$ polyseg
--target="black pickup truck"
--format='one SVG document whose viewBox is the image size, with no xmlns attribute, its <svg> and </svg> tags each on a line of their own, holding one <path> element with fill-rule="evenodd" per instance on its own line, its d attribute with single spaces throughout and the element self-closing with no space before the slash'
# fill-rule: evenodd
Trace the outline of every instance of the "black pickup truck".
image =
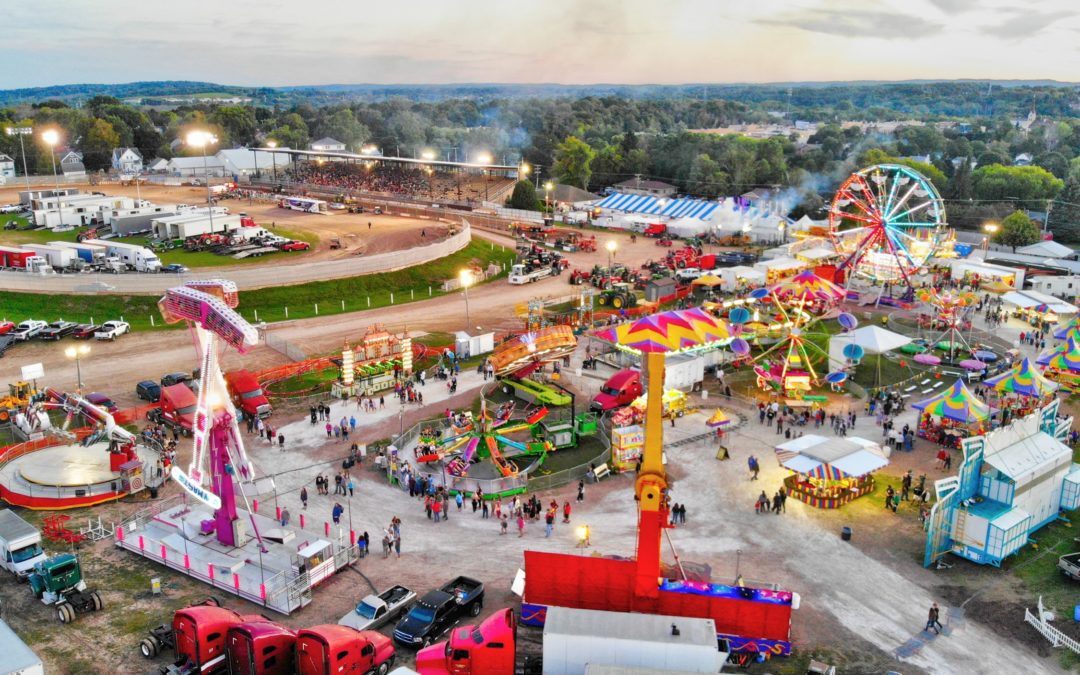
<svg viewBox="0 0 1080 675">
<path fill-rule="evenodd" d="M 477 617 L 481 612 L 484 598 L 484 587 L 482 582 L 463 576 L 459 576 L 438 589 L 426 593 L 396 625 L 393 635 L 394 641 L 403 646 L 417 648 L 428 646 L 465 616 Z"/>
</svg>

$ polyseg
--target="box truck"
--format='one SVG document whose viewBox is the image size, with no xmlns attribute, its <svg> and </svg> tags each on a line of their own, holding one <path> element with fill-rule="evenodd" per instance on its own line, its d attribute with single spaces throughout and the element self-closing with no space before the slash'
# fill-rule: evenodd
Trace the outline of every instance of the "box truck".
<svg viewBox="0 0 1080 675">
<path fill-rule="evenodd" d="M 46 259 L 51 266 L 57 269 L 66 269 L 73 266 L 78 257 L 74 251 L 62 247 L 58 247 L 47 244 L 24 244 L 22 248 Z"/>
<path fill-rule="evenodd" d="M 19 269 L 25 268 L 27 259 L 36 255 L 33 251 L 29 251 L 19 248 L 4 246 L 0 246 L 0 267 Z"/>
<path fill-rule="evenodd" d="M 89 265 L 94 265 L 99 264 L 105 259 L 106 249 L 103 247 L 98 247 L 81 243 L 67 242 L 49 242 L 50 246 L 68 249 L 74 251 L 77 256 L 84 262 Z"/>
<path fill-rule="evenodd" d="M 149 248 L 120 242 L 115 242 L 97 239 L 92 239 L 83 243 L 96 244 L 106 246 L 107 256 L 116 256 L 126 267 L 142 272 L 159 272 L 162 266 L 160 260 Z"/>
<path fill-rule="evenodd" d="M 31 525 L 10 509 L 0 510 L 0 566 L 21 578 L 26 578 L 33 570 L 34 565 L 46 559 L 46 555 L 41 546 L 41 536 L 39 530 Z"/>
</svg>

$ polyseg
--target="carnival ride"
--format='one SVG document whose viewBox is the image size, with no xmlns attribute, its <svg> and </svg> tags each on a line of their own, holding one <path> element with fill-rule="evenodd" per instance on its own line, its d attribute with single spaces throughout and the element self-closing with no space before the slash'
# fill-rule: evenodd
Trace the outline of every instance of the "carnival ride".
<svg viewBox="0 0 1080 675">
<path fill-rule="evenodd" d="M 834 246 L 843 259 L 838 267 L 874 282 L 899 283 L 912 287 L 911 278 L 937 250 L 946 235 L 946 220 L 944 202 L 930 181 L 916 170 L 900 164 L 879 164 L 855 172 L 842 183 L 835 195 L 829 210 L 829 230 Z"/>
<path fill-rule="evenodd" d="M 571 327 L 564 325 L 554 325 L 523 333 L 500 344 L 488 359 L 496 376 L 503 383 L 506 393 L 513 393 L 527 402 L 542 405 L 562 406 L 571 404 L 571 397 L 566 393 L 529 377 L 542 369 L 546 363 L 559 361 L 573 353 L 577 345 L 577 340 Z"/>
<path fill-rule="evenodd" d="M 772 320 L 755 337 L 775 340 L 774 344 L 752 359 L 759 388 L 780 390 L 790 395 L 805 395 L 823 382 L 813 362 L 828 359 L 828 355 L 818 342 L 827 339 L 827 332 L 813 328 L 830 315 L 845 295 L 843 289 L 807 270 L 768 289 L 757 289 L 750 294 L 751 298 L 772 303 Z M 749 359 L 750 343 L 744 338 L 740 337 L 732 342 L 732 349 L 738 358 Z M 744 310 L 729 314 L 736 335 L 740 335 L 749 311 Z"/>
<path fill-rule="evenodd" d="M 794 594 L 788 591 L 740 585 L 731 586 L 686 578 L 679 564 L 680 579 L 663 578 L 661 555 L 662 537 L 669 525 L 667 499 L 669 485 L 663 461 L 663 435 L 662 404 L 666 354 L 725 344 L 731 336 L 725 323 L 697 308 L 652 315 L 597 332 L 599 338 L 613 342 L 617 348 L 640 353 L 644 359 L 648 393 L 644 448 L 635 484 L 638 518 L 636 555 L 633 559 L 574 555 L 534 551 L 525 551 L 525 587 L 522 604 L 522 623 L 542 626 L 549 606 L 707 618 L 714 619 L 718 636 L 728 637 L 734 651 L 785 654 L 790 652 L 790 623 Z"/>
<path fill-rule="evenodd" d="M 418 462 L 425 463 L 440 461 L 444 462 L 446 472 L 455 477 L 467 477 L 471 465 L 488 459 L 494 466 L 498 474 L 505 478 L 519 475 L 519 469 L 510 461 L 513 457 L 534 456 L 538 459 L 524 471 L 529 472 L 541 465 L 549 452 L 555 449 L 550 441 L 537 438 L 536 428 L 549 412 L 545 406 L 527 412 L 525 419 L 512 419 L 515 406 L 511 401 L 499 406 L 494 415 L 488 413 L 486 399 L 482 398 L 480 413 L 475 419 L 470 415 L 462 417 L 462 424 L 451 424 L 449 437 L 438 438 L 431 434 L 422 434 L 414 453 Z M 531 440 L 513 440 L 510 435 L 529 430 Z"/>
<path fill-rule="evenodd" d="M 200 361 L 201 384 L 199 388 L 194 422 L 192 458 L 186 473 L 178 467 L 173 468 L 173 476 L 188 493 L 214 510 L 213 521 L 201 523 L 204 532 L 214 531 L 219 544 L 235 547 L 247 542 L 246 532 L 237 515 L 234 475 L 246 502 L 242 484 L 254 480 L 254 469 L 247 456 L 237 422 L 237 416 L 220 367 L 217 342 L 219 338 L 242 354 L 258 342 L 258 332 L 233 309 L 238 305 L 238 292 L 234 282 L 218 280 L 189 281 L 186 285 L 169 289 L 157 305 L 168 324 L 186 321 L 191 329 Z M 251 521 L 257 538 L 259 533 L 252 516 Z M 208 472 L 212 489 L 206 489 Z"/>
<path fill-rule="evenodd" d="M 935 331 L 933 338 L 929 340 L 930 344 L 941 347 L 947 354 L 950 362 L 956 360 L 957 353 L 965 354 L 976 352 L 963 333 L 971 330 L 971 315 L 978 301 L 976 295 L 970 292 L 941 291 L 931 288 L 919 290 L 917 297 L 931 309 L 931 313 L 920 315 L 919 320 L 920 327 Z"/>
</svg>

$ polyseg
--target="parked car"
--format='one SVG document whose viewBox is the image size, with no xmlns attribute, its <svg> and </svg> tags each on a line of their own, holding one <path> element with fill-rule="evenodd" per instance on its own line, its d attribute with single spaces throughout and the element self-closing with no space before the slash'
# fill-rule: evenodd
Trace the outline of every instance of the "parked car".
<svg viewBox="0 0 1080 675">
<path fill-rule="evenodd" d="M 278 247 L 283 251 L 300 251 L 307 250 L 311 247 L 307 242 L 292 240 Z"/>
<path fill-rule="evenodd" d="M 676 279 L 683 282 L 690 282 L 700 277 L 703 273 L 701 269 L 692 267 L 676 270 L 675 275 Z"/>
<path fill-rule="evenodd" d="M 414 649 L 428 646 L 453 626 L 467 614 L 473 617 L 478 616 L 482 610 L 484 595 L 484 585 L 479 581 L 463 576 L 459 576 L 438 589 L 426 593 L 397 624 L 393 633 L 394 642 Z"/>
<path fill-rule="evenodd" d="M 193 379 L 190 373 L 182 372 L 174 372 L 163 376 L 160 380 L 160 386 L 164 388 L 180 383 L 189 384 Z"/>
<path fill-rule="evenodd" d="M 97 331 L 101 329 L 101 326 L 97 324 L 80 324 L 71 335 L 74 339 L 91 339 Z"/>
<path fill-rule="evenodd" d="M 114 340 L 118 337 L 130 331 L 130 326 L 127 322 L 116 320 L 112 320 L 104 322 L 98 331 L 94 335 L 95 339 L 100 340 Z"/>
<path fill-rule="evenodd" d="M 110 397 L 100 392 L 92 392 L 83 397 L 92 404 L 109 412 L 113 413 L 117 411 L 118 407 Z"/>
<path fill-rule="evenodd" d="M 38 320 L 26 320 L 18 324 L 14 330 L 8 334 L 18 341 L 27 341 L 41 333 L 48 325 L 46 322 Z"/>
<path fill-rule="evenodd" d="M 58 340 L 71 334 L 79 327 L 77 323 L 60 320 L 52 323 L 40 333 L 38 337 L 43 340 Z"/>
<path fill-rule="evenodd" d="M 16 327 L 15 322 L 5 321 L 0 321 L 0 335 L 5 335 L 13 331 Z"/>
<path fill-rule="evenodd" d="M 369 595 L 364 597 L 354 610 L 340 620 L 339 624 L 352 627 L 358 630 L 375 630 L 388 623 L 395 622 L 405 614 L 416 599 L 416 593 L 405 587 L 397 585 L 378 595 Z"/>
<path fill-rule="evenodd" d="M 189 268 L 181 264 L 175 263 L 165 265 L 165 266 L 161 268 L 161 272 L 167 273 L 182 274 L 189 272 Z"/>
<path fill-rule="evenodd" d="M 161 396 L 161 387 L 158 383 L 148 380 L 140 381 L 136 386 L 136 394 L 139 399 L 147 401 L 151 403 L 155 403 L 159 401 Z"/>
</svg>

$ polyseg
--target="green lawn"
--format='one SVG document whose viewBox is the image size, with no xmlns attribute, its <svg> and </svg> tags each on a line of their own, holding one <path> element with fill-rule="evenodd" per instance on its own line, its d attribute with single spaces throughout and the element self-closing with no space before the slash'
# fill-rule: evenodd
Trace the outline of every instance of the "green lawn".
<svg viewBox="0 0 1080 675">
<path fill-rule="evenodd" d="M 321 385 L 324 391 L 330 391 L 330 384 L 337 379 L 340 374 L 340 368 L 334 367 L 318 371 L 310 371 L 281 381 L 272 385 L 270 395 L 274 393 L 284 393 L 306 391 Z"/>
<path fill-rule="evenodd" d="M 503 250 L 486 240 L 475 238 L 464 250 L 433 262 L 393 272 L 241 292 L 239 312 L 250 321 L 275 321 L 354 312 L 443 295 L 440 289 L 444 280 L 456 277 L 460 269 L 471 262 L 477 262 L 484 267 L 493 262 L 510 265 L 515 254 L 512 249 Z M 95 295 L 91 296 L 6 293 L 4 299 L 0 319 L 18 322 L 32 317 L 50 321 L 60 318 L 80 322 L 94 320 L 98 322 L 123 316 L 136 331 L 152 329 L 150 317 L 154 317 L 154 328 L 165 329 L 156 306 L 157 296 Z M 167 328 L 178 328 L 183 324 L 176 324 Z"/>
</svg>

